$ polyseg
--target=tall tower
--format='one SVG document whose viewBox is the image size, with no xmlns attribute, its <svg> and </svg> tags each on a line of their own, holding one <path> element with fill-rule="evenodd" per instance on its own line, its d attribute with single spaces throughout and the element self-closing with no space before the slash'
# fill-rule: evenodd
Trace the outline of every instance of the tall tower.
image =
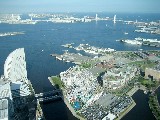
<svg viewBox="0 0 160 120">
<path fill-rule="evenodd" d="M 26 68 L 26 64 L 25 57 L 24 48 L 20 48 L 15 50 L 11 53 L 10 53 L 5 62 L 4 67 L 4 74 L 5 78 L 6 78 L 12 81 L 13 82 L 19 82 L 17 81 L 21 82 L 20 81 L 28 83 L 27 74 Z"/>
<path fill-rule="evenodd" d="M 114 25 L 116 22 L 116 15 L 114 15 L 114 20 L 113 18 Z"/>
<path fill-rule="evenodd" d="M 98 14 L 97 13 L 95 19 L 97 22 L 98 18 Z"/>
<path fill-rule="evenodd" d="M 14 16 L 13 13 L 11 17 L 12 17 L 13 20 Z"/>
</svg>

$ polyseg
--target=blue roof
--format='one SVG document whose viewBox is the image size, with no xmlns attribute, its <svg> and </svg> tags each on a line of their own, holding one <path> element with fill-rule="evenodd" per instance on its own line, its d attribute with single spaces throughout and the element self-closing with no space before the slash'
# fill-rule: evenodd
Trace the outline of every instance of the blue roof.
<svg viewBox="0 0 160 120">
<path fill-rule="evenodd" d="M 76 109 L 80 109 L 80 107 L 81 107 L 79 102 L 77 101 L 75 102 L 74 103 L 74 108 Z"/>
</svg>

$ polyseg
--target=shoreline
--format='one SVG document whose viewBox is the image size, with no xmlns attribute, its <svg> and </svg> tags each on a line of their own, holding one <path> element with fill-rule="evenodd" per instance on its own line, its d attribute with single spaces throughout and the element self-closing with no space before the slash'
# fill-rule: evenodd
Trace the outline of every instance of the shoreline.
<svg viewBox="0 0 160 120">
<path fill-rule="evenodd" d="M 129 107 L 128 105 L 128 108 L 119 115 L 115 120 L 120 120 L 121 119 L 126 115 L 136 106 L 136 102 L 133 100 L 132 96 L 139 90 L 140 90 L 144 91 L 144 95 L 145 93 L 146 95 L 145 91 L 146 91 L 148 92 L 145 87 L 146 86 L 142 86 L 142 84 L 140 87 L 136 86 L 132 88 L 128 93 L 127 91 L 127 95 L 131 97 L 132 101 L 132 103 Z M 63 94 L 63 97 L 61 97 L 65 104 L 72 114 L 73 116 L 80 120 L 85 120 L 87 119 L 80 117 L 82 116 L 77 115 L 77 114 L 66 98 L 64 95 L 64 93 L 63 89 L 61 89 Z M 50 82 L 53 86 L 56 85 L 52 82 L 52 78 L 50 77 L 49 77 L 48 78 Z M 159 88 L 160 86 L 158 87 L 156 88 Z"/>
<path fill-rule="evenodd" d="M 120 120 L 121 119 L 127 114 L 136 106 L 136 102 L 133 100 L 132 96 L 139 90 L 146 91 L 145 87 L 143 86 L 139 87 L 135 86 L 137 87 L 134 87 L 128 92 L 127 93 L 128 96 L 130 96 L 133 102 L 127 109 L 123 112 L 122 113 L 116 120 Z"/>
<path fill-rule="evenodd" d="M 128 95 L 130 98 L 131 96 L 132 102 L 124 111 L 117 115 L 116 114 L 117 118 L 115 119 L 120 120 L 122 118 L 135 107 L 133 106 L 136 106 L 136 104 L 132 97 L 138 90 L 141 90 L 145 93 L 143 94 L 147 94 L 148 91 L 146 87 L 142 85 L 138 86 L 131 87 L 133 88 L 127 92 L 126 95 Z M 71 61 L 71 60 L 67 59 L 68 56 L 70 55 L 71 57 L 75 57 L 76 55 L 76 59 L 72 60 L 72 61 L 73 62 L 77 62 L 77 58 L 76 54 L 69 53 L 63 53 L 65 54 L 60 55 L 54 54 L 49 54 L 54 57 L 60 56 L 61 59 L 57 59 L 59 60 L 63 60 L 71 62 Z M 72 113 L 72 115 L 79 119 L 83 119 L 78 117 L 80 116 L 77 117 L 76 111 L 74 109 L 70 104 L 65 96 L 62 97 L 64 97 L 63 100 L 69 109 Z M 125 53 L 133 52 L 135 51 L 114 51 L 114 53 L 122 53 L 120 52 Z M 51 77 L 48 77 L 48 78 L 53 86 L 54 86 L 54 82 L 53 84 L 52 81 Z M 148 50 L 151 51 L 157 51 L 159 52 L 160 50 Z M 78 59 L 80 59 L 80 58 L 85 56 L 80 55 Z M 63 89 L 61 89 L 63 93 L 63 95 L 65 95 Z M 159 59 L 160 61 L 160 59 L 157 55 L 157 59 Z M 67 54 L 67 56 L 66 58 L 66 54 Z M 134 63 L 136 61 L 135 59 Z M 149 59 L 149 54 L 148 57 Z M 133 53 L 135 54 L 137 53 Z M 92 59 L 91 57 L 90 59 Z"/>
<path fill-rule="evenodd" d="M 37 101 L 37 105 L 36 116 L 36 120 L 38 120 L 39 117 L 44 119 L 45 120 L 45 118 L 43 112 L 43 111 L 40 104 L 38 100 Z M 29 79 L 28 82 L 29 86 L 30 84 L 31 90 L 35 96 L 35 91 L 33 87 L 31 82 L 30 81 Z"/>
<path fill-rule="evenodd" d="M 82 117 L 77 115 L 75 111 L 68 101 L 64 95 L 63 89 L 61 89 L 63 94 L 63 96 L 61 97 L 67 107 L 71 112 L 73 116 L 80 120 L 87 120 L 83 118 Z M 48 79 L 53 86 L 56 85 L 52 82 L 52 78 L 50 77 L 48 77 Z"/>
<path fill-rule="evenodd" d="M 136 105 L 135 100 L 134 102 L 133 98 L 131 98 L 133 102 L 126 110 L 121 113 L 121 115 L 115 120 L 120 120 L 133 109 Z"/>
<path fill-rule="evenodd" d="M 128 90 L 127 95 L 131 97 L 139 90 L 141 90 L 145 92 L 146 90 L 148 92 L 144 86 L 139 86 L 141 87 L 136 86 L 134 87 L 129 91 Z"/>
<path fill-rule="evenodd" d="M 131 97 L 133 103 L 124 111 L 123 111 L 119 117 L 117 118 L 116 119 L 116 120 L 120 120 L 121 119 L 128 113 L 136 106 L 136 104 L 132 97 L 133 93 L 134 94 L 139 90 L 143 90 L 144 92 L 145 89 L 141 87 L 139 88 L 140 87 L 137 87 L 133 88 L 126 94 Z M 75 111 L 66 98 L 65 98 L 63 90 L 61 89 L 63 93 L 63 95 L 62 99 L 67 107 L 71 112 L 73 116 L 80 120 L 85 120 L 87 119 L 80 117 L 82 116 L 77 115 Z M 48 77 L 48 79 L 53 86 L 55 85 L 52 81 L 51 77 Z"/>
</svg>

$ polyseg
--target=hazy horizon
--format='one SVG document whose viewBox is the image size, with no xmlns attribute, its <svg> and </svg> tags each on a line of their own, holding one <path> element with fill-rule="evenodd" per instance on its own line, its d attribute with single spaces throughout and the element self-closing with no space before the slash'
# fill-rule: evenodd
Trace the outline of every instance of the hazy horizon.
<svg viewBox="0 0 160 120">
<path fill-rule="evenodd" d="M 0 0 L 0 5 L 1 5 L 0 9 L 0 13 L 51 13 L 58 12 L 62 13 L 75 12 L 104 12 L 119 13 L 117 12 L 124 13 L 160 13 L 160 9 L 159 4 L 160 6 L 160 0 L 122 0 L 124 1 L 116 0 L 102 0 L 96 1 L 98 0 L 83 0 L 79 1 L 71 0 L 63 1 L 43 0 L 39 1 L 35 0 L 29 0 L 25 1 L 19 0 Z"/>
</svg>

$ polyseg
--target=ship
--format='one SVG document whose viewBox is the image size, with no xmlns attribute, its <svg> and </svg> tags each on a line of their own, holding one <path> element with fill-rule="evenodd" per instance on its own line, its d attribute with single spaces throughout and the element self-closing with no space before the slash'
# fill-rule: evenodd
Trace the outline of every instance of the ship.
<svg viewBox="0 0 160 120">
<path fill-rule="evenodd" d="M 134 40 L 130 40 L 126 39 L 128 40 L 122 40 L 122 42 L 123 42 L 134 45 L 142 45 L 142 42 L 141 42 Z"/>
<path fill-rule="evenodd" d="M 124 32 L 125 35 L 129 34 L 127 33 L 129 32 Z"/>
</svg>

